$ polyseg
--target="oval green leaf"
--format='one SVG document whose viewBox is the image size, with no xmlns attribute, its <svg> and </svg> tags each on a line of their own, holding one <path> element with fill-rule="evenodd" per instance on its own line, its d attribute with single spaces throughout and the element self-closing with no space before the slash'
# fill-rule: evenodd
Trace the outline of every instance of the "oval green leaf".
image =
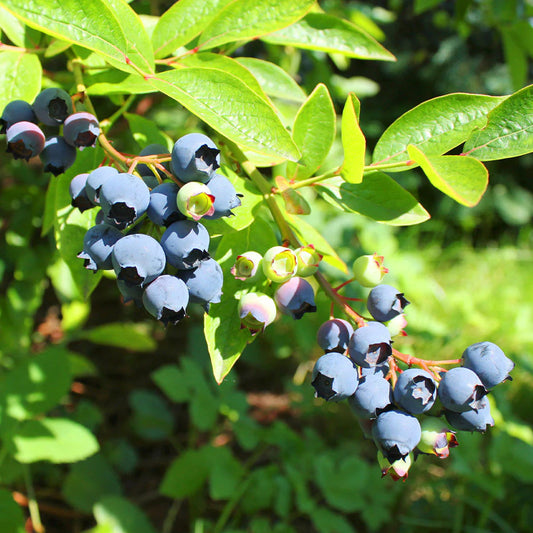
<svg viewBox="0 0 533 533">
<path fill-rule="evenodd" d="M 132 63 L 142 71 L 153 72 L 153 55 L 151 43 L 138 17 L 124 0 L 28 0 L 22 3 L 17 0 L 1 0 L 0 5 L 16 16 L 29 26 L 54 37 L 77 44 L 98 53 L 117 68 L 130 72 L 136 71 L 128 62 Z"/>
<path fill-rule="evenodd" d="M 324 51 L 330 53 L 339 53 L 348 57 L 364 59 L 395 61 L 395 57 L 372 37 L 360 28 L 343 19 L 321 13 L 308 13 L 303 19 L 281 30 L 260 38 L 269 43 L 284 45 L 291 45 L 299 48 Z"/>
<path fill-rule="evenodd" d="M 149 79 L 155 88 L 173 98 L 218 132 L 244 147 L 266 154 L 279 156 L 295 161 L 299 159 L 299 152 L 290 135 L 283 125 L 274 108 L 262 99 L 239 79 L 231 74 L 215 69 L 191 67 L 178 70 L 168 71 Z"/>
<path fill-rule="evenodd" d="M 154 30 L 152 37 L 153 46 L 156 57 L 161 58 L 173 52 L 178 48 L 188 43 L 195 37 L 203 31 L 211 21 L 231 0 L 211 0 L 206 2 L 195 0 L 180 0 L 179 2 L 175 2 L 160 18 Z M 186 25 L 182 21 L 187 21 Z"/>
<path fill-rule="evenodd" d="M 251 2 L 247 0 L 235 0 L 227 5 L 211 22 L 200 36 L 198 46 L 202 49 L 214 48 L 229 42 L 252 39 L 281 29 L 295 22 L 305 15 L 314 4 L 316 0 L 255 0 Z"/>
<path fill-rule="evenodd" d="M 304 179 L 314 174 L 326 158 L 335 138 L 336 115 L 333 103 L 327 88 L 324 84 L 318 84 L 298 112 L 293 127 L 293 138 L 300 151 L 302 157 L 298 164 L 291 163 L 287 164 L 287 176 L 296 179 Z"/>
<path fill-rule="evenodd" d="M 142 324 L 116 322 L 118 323 L 109 323 L 79 332 L 76 336 L 77 339 L 83 339 L 100 345 L 111 346 L 139 352 L 147 352 L 154 351 L 157 347 L 157 343 L 152 337 L 149 330 Z"/>
<path fill-rule="evenodd" d="M 471 155 L 477 159 L 485 161 L 516 157 L 533 151 L 533 84 L 510 96 L 494 109 L 489 115 L 487 124 L 483 129 L 473 132 L 465 144 L 463 152 L 467 155 Z"/>
<path fill-rule="evenodd" d="M 17 46 L 25 48 L 33 48 L 38 46 L 41 35 L 40 33 L 22 23 L 19 19 L 2 7 L 0 7 L 0 27 L 12 42 Z"/>
<path fill-rule="evenodd" d="M 410 158 L 419 164 L 433 186 L 463 205 L 471 207 L 477 204 L 486 190 L 488 183 L 488 172 L 485 166 L 478 160 L 471 157 L 458 155 L 444 156 L 428 156 L 415 146 L 409 145 L 408 150 Z"/>
<path fill-rule="evenodd" d="M 0 114 L 7 104 L 13 100 L 20 99 L 32 103 L 35 98 L 41 89 L 41 82 L 42 70 L 40 61 L 36 55 L 17 52 L 2 52 L 0 55 Z"/>
<path fill-rule="evenodd" d="M 362 183 L 358 184 L 340 182 L 336 184 L 318 185 L 314 188 L 328 201 L 333 205 L 342 210 L 348 212 L 358 213 L 380 222 L 395 226 L 404 226 L 422 223 L 430 218 L 429 214 L 415 198 L 388 175 L 381 172 L 372 172 L 365 175 Z"/>
<path fill-rule="evenodd" d="M 480 128 L 486 123 L 489 112 L 504 101 L 505 97 L 495 97 L 483 95 L 462 93 L 453 93 L 426 101 L 408 111 L 389 126 L 377 142 L 373 156 L 373 164 L 379 164 L 400 163 L 408 160 L 407 145 L 413 145 L 419 147 L 427 155 L 441 155 L 464 142 L 476 128 Z M 396 170 L 406 170 L 407 166 Z"/>
<path fill-rule="evenodd" d="M 366 140 L 359 125 L 359 118 L 360 102 L 354 94 L 350 93 L 345 104 L 342 116 L 342 142 L 344 153 L 344 161 L 341 174 L 344 179 L 348 182 L 357 184 L 362 182 L 365 163 Z"/>
</svg>

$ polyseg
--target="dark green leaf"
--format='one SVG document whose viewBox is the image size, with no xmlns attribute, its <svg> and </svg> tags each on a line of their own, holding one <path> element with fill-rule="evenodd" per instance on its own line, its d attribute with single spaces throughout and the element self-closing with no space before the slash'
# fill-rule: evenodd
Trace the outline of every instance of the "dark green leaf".
<svg viewBox="0 0 533 533">
<path fill-rule="evenodd" d="M 226 43 L 242 40 L 249 40 L 283 28 L 298 20 L 306 14 L 315 2 L 315 0 L 255 0 L 251 2 L 247 0 L 235 0 L 227 5 L 210 23 L 200 36 L 198 46 L 202 49 L 214 48 Z"/>
<path fill-rule="evenodd" d="M 174 422 L 173 416 L 168 407 L 167 403 L 157 394 L 151 391 L 136 389 L 129 396 L 129 402 L 132 409 L 132 425 L 134 430 L 140 437 L 150 440 L 161 440 L 169 437 L 172 433 Z"/>
<path fill-rule="evenodd" d="M 24 516 L 21 507 L 16 503 L 10 490 L 4 489 L 0 489 L 0 531 L 7 533 L 23 533 L 26 531 L 24 527 Z"/>
<path fill-rule="evenodd" d="M 241 488 L 242 480 L 244 473 L 244 468 L 239 461 L 233 455 L 228 447 L 210 447 L 210 454 L 209 491 L 210 497 L 214 500 L 228 500 Z"/>
<path fill-rule="evenodd" d="M 34 99 L 40 91 L 42 70 L 40 61 L 36 55 L 19 52 L 3 51 L 0 55 L 0 114 L 6 105 L 13 100 L 20 99 L 32 103 Z"/>
<path fill-rule="evenodd" d="M 419 164 L 433 186 L 463 205 L 471 207 L 477 204 L 486 190 L 488 183 L 488 172 L 485 166 L 478 160 L 468 156 L 428 156 L 419 149 L 413 146 L 408 146 L 408 152 L 410 157 Z"/>
<path fill-rule="evenodd" d="M 430 218 L 429 214 L 412 195 L 386 174 L 379 172 L 373 172 L 365 175 L 362 184 L 343 183 L 320 185 L 315 188 L 321 193 L 324 198 L 345 211 L 359 213 L 380 222 L 398 226 L 418 224 Z"/>
<path fill-rule="evenodd" d="M 396 163 L 408 161 L 407 146 L 411 144 L 423 150 L 426 155 L 441 155 L 464 142 L 476 128 L 479 128 L 486 124 L 488 113 L 506 98 L 481 95 L 460 93 L 454 93 L 429 100 L 408 111 L 389 126 L 378 141 L 373 156 L 373 164 Z M 405 166 L 397 170 L 406 170 Z"/>
<path fill-rule="evenodd" d="M 191 400 L 190 386 L 185 374 L 181 371 L 177 365 L 166 365 L 159 368 L 152 373 L 151 376 L 153 380 L 166 395 L 171 400 L 175 402 L 185 402 Z"/>
<path fill-rule="evenodd" d="M 151 524 L 146 515 L 142 512 L 140 508 L 121 496 L 105 496 L 96 503 L 94 507 L 94 516 L 99 526 L 110 526 L 113 533 L 156 533 L 156 530 Z"/>
<path fill-rule="evenodd" d="M 463 151 L 467 155 L 471 155 L 480 160 L 485 161 L 509 158 L 533 152 L 533 84 L 510 96 L 490 112 L 486 126 L 482 129 L 473 132 L 465 144 Z"/>
<path fill-rule="evenodd" d="M 316 531 L 320 531 L 322 533 L 354 533 L 356 531 L 344 517 L 324 507 L 316 507 L 311 511 L 310 516 Z"/>
<path fill-rule="evenodd" d="M 159 488 L 160 493 L 171 498 L 183 498 L 191 495 L 198 491 L 204 484 L 209 474 L 209 469 L 203 449 L 197 450 L 187 449 L 174 460 L 166 472 L 162 482 Z"/>
<path fill-rule="evenodd" d="M 77 335 L 77 339 L 84 339 L 94 343 L 108 346 L 112 346 L 140 352 L 147 352 L 155 350 L 157 346 L 156 341 L 152 338 L 150 333 L 143 324 L 117 322 L 103 325 L 81 331 Z"/>
<path fill-rule="evenodd" d="M 342 168 L 342 177 L 348 182 L 356 184 L 362 182 L 365 163 L 365 159 L 366 141 L 359 125 L 359 117 L 360 103 L 356 96 L 351 92 L 347 99 L 342 116 L 342 141 L 344 153 L 344 162 Z"/>
<path fill-rule="evenodd" d="M 139 115 L 130 113 L 125 113 L 124 116 L 128 122 L 132 135 L 141 148 L 143 148 L 150 144 L 160 144 L 167 147 L 169 151 L 172 149 L 173 145 L 172 139 L 162 131 L 155 122 Z"/>
<path fill-rule="evenodd" d="M 299 48 L 317 50 L 332 53 L 339 53 L 349 57 L 364 59 L 385 60 L 390 61 L 396 58 L 373 38 L 363 30 L 348 21 L 321 13 L 309 13 L 302 19 L 292 25 L 262 38 L 266 42 L 283 45 L 291 45 Z"/>
</svg>

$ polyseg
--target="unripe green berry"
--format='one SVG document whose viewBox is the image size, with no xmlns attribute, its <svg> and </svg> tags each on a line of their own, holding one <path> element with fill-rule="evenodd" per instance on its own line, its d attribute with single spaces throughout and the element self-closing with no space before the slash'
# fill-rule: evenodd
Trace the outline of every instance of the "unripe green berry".
<svg viewBox="0 0 533 533">
<path fill-rule="evenodd" d="M 249 282 L 255 281 L 263 274 L 261 266 L 263 257 L 258 252 L 252 251 L 248 251 L 236 257 L 235 264 L 231 267 L 230 272 L 236 279 Z"/>
<path fill-rule="evenodd" d="M 379 256 L 375 254 L 372 255 L 365 255 L 356 259 L 353 264 L 353 271 L 355 280 L 365 287 L 371 288 L 377 285 L 382 281 L 383 277 L 389 270 L 383 266 L 383 256 Z"/>
<path fill-rule="evenodd" d="M 296 275 L 298 264 L 296 255 L 294 251 L 288 248 L 281 246 L 276 246 L 269 249 L 264 255 L 262 264 L 264 273 L 267 278 L 277 283 L 283 283 L 295 275 Z"/>
<path fill-rule="evenodd" d="M 191 181 L 183 185 L 178 192 L 177 197 L 177 207 L 182 214 L 197 221 L 206 215 L 208 216 L 214 214 L 214 197 L 208 187 L 204 184 L 199 182 Z"/>
<path fill-rule="evenodd" d="M 316 250 L 312 244 L 300 247 L 295 250 L 298 265 L 296 275 L 300 277 L 306 277 L 315 274 L 318 269 L 319 264 L 323 256 Z"/>
<path fill-rule="evenodd" d="M 438 418 L 432 417 L 425 417 L 421 422 L 421 438 L 417 446 L 418 450 L 423 453 L 435 455 L 440 458 L 447 458 L 449 454 L 449 448 L 454 447 L 458 445 L 457 441 L 455 437 L 455 432 L 448 428 L 447 424 Z"/>
<path fill-rule="evenodd" d="M 408 476 L 409 469 L 412 463 L 412 453 L 410 453 L 403 458 L 398 459 L 392 463 L 379 451 L 378 450 L 377 458 L 383 477 L 389 474 L 395 482 L 400 479 L 405 480 Z"/>
<path fill-rule="evenodd" d="M 239 302 L 238 310 L 241 321 L 241 328 L 246 328 L 254 335 L 264 330 L 267 326 L 273 322 L 276 316 L 276 304 L 272 298 L 262 293 L 249 293 L 242 296 Z"/>
<path fill-rule="evenodd" d="M 407 320 L 404 314 L 399 314 L 385 324 L 389 330 L 391 337 L 398 336 L 396 335 L 406 336 L 407 334 L 404 329 L 407 325 Z"/>
</svg>

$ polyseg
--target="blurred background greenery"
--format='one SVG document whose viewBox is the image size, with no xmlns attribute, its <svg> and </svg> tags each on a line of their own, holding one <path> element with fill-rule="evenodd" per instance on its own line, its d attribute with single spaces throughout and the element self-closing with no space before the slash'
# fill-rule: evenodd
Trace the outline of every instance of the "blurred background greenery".
<svg viewBox="0 0 533 533">
<path fill-rule="evenodd" d="M 437 192 L 417 170 L 394 175 L 429 211 L 433 218 L 419 226 L 393 229 L 356 215 L 338 214 L 306 191 L 314 211 L 306 220 L 320 228 L 348 266 L 360 254 L 378 252 L 391 272 L 385 279 L 409 297 L 407 336 L 396 342 L 400 350 L 428 359 L 457 358 L 469 344 L 486 339 L 497 343 L 516 363 L 512 382 L 501 385 L 491 396 L 496 426 L 485 435 L 458 434 L 459 445 L 447 460 L 423 456 L 413 465 L 406 483 L 381 478 L 373 444 L 366 440 L 347 404 L 331 405 L 314 399 L 308 373 L 321 353 L 315 341 L 316 330 L 329 313 L 329 302 L 320 294 L 317 313 L 296 322 L 283 316 L 247 349 L 226 381 L 218 388 L 212 377 L 199 312 L 167 331 L 133 306 L 123 306 L 113 281 L 105 277 L 87 303 L 75 289 L 69 270 L 56 253 L 52 234 L 41 236 L 42 216 L 48 177 L 38 169 L 2 158 L 0 184 L 0 357 L 5 371 L 22 359 L 52 343 L 67 353 L 73 383 L 67 399 L 54 410 L 83 424 L 97 435 L 102 450 L 90 459 L 64 467 L 41 461 L 32 465 L 33 484 L 47 532 L 85 531 L 97 522 L 94 533 L 113 532 L 112 517 L 124 517 L 122 532 L 319 532 L 323 533 L 441 531 L 466 532 L 529 531 L 533 520 L 533 413 L 533 366 L 532 197 L 532 155 L 488 164 L 491 185 L 478 206 L 469 210 Z M 453 91 L 505 95 L 531 82 L 533 47 L 533 5 L 530 1 L 498 0 L 344 2 L 327 0 L 320 7 L 361 25 L 397 56 L 397 63 L 366 62 L 252 42 L 235 53 L 269 59 L 293 74 L 309 94 L 318 81 L 327 84 L 339 112 L 348 91 L 354 91 L 361 98 L 361 122 L 370 150 L 384 129 L 404 112 L 427 99 Z M 201 125 L 163 98 L 139 97 L 132 109 L 150 119 L 173 138 Z M 4 458 L 0 472 L 1 485 L 17 492 L 23 506 L 26 486 L 20 464 Z M 126 121 L 120 121 L 110 133 L 120 150 L 134 154 L 140 148 Z M 166 9 L 165 2 L 133 1 L 136 10 L 147 15 Z M 333 285 L 347 280 L 338 270 L 323 269 Z M 341 152 L 339 139 L 327 164 L 338 165 Z M 277 105 L 288 118 L 298 109 L 281 100 Z M 345 295 L 364 296 L 363 289 L 347 286 Z M 53 57 L 45 66 L 51 70 L 62 68 Z"/>
</svg>

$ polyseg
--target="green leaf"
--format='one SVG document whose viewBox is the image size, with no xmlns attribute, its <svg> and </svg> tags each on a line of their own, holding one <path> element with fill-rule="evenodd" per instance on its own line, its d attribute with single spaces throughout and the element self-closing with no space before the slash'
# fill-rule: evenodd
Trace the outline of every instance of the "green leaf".
<svg viewBox="0 0 533 533">
<path fill-rule="evenodd" d="M 10 490 L 4 489 L 0 489 L 0 531 L 7 533 L 25 533 L 24 522 L 24 516 L 21 507 L 16 503 Z"/>
<path fill-rule="evenodd" d="M 278 188 L 284 201 L 286 211 L 290 214 L 301 214 L 306 215 L 311 213 L 311 208 L 308 203 L 300 192 L 290 187 L 290 181 L 282 176 L 276 176 L 275 180 L 277 188 Z"/>
<path fill-rule="evenodd" d="M 208 2 L 199 2 L 196 0 L 180 0 L 179 2 L 175 2 L 161 17 L 153 33 L 152 40 L 156 58 L 164 57 L 178 48 L 188 43 L 202 31 L 220 11 L 223 8 L 233 0 L 211 0 Z M 187 21 L 186 25 L 182 21 Z"/>
<path fill-rule="evenodd" d="M 228 447 L 211 447 L 207 448 L 210 452 L 209 492 L 210 496 L 213 500 L 229 500 L 240 489 L 245 471 L 239 460 L 235 458 Z"/>
<path fill-rule="evenodd" d="M 229 271 L 238 255 L 250 250 L 258 250 L 265 251 L 278 243 L 271 226 L 260 217 L 255 222 L 242 231 L 229 233 L 223 236 L 217 249 L 215 257 L 222 267 L 224 274 L 223 294 L 220 303 L 212 305 L 208 314 L 204 315 L 204 332 L 211 360 L 214 377 L 218 383 L 222 382 L 240 356 L 247 344 L 251 339 L 249 332 L 240 328 L 240 318 L 238 312 L 238 301 L 235 294 L 245 288 L 242 282 L 234 278 Z"/>
<path fill-rule="evenodd" d="M 152 379 L 171 401 L 176 402 L 186 402 L 190 400 L 190 385 L 184 372 L 176 365 L 165 365 L 154 371 L 151 375 Z"/>
<path fill-rule="evenodd" d="M 117 495 L 122 493 L 121 485 L 118 476 L 100 452 L 83 461 L 72 465 L 66 477 L 62 487 L 62 494 L 66 501 L 75 508 L 88 513 L 92 512 L 93 505 L 108 495 Z"/>
<path fill-rule="evenodd" d="M 328 201 L 344 211 L 358 213 L 383 223 L 400 226 L 418 224 L 430 219 L 430 215 L 414 197 L 385 173 L 379 172 L 366 173 L 362 183 L 358 184 L 347 183 L 327 184 L 318 185 L 314 188 Z"/>
<path fill-rule="evenodd" d="M 319 50 L 330 53 L 337 53 L 354 58 L 394 61 L 395 57 L 372 37 L 363 30 L 348 21 L 321 13 L 308 13 L 305 17 L 292 25 L 262 38 L 266 42 L 283 45 L 291 45 L 302 49 Z"/>
<path fill-rule="evenodd" d="M 5 404 L 6 413 L 11 417 L 22 420 L 47 411 L 57 405 L 63 397 L 67 395 L 71 384 L 71 376 L 68 357 L 69 353 L 65 348 L 51 346 L 34 357 L 27 359 L 8 373 L 0 386 L 0 397 Z"/>
<path fill-rule="evenodd" d="M 96 503 L 94 507 L 94 516 L 99 526 L 108 526 L 111 533 L 157 533 L 145 514 L 141 509 L 123 497 L 117 496 L 106 496 Z"/>
<path fill-rule="evenodd" d="M 485 166 L 479 161 L 471 157 L 455 155 L 449 156 L 426 156 L 419 148 L 409 145 L 408 152 L 410 157 L 419 164 L 433 186 L 463 205 L 471 207 L 479 202 L 488 185 L 488 172 Z"/>
<path fill-rule="evenodd" d="M 388 127 L 378 141 L 373 154 L 373 160 L 374 164 L 393 163 L 398 163 L 408 160 L 407 146 L 411 144 L 423 150 L 426 155 L 441 155 L 464 142 L 476 128 L 482 127 L 486 123 L 488 113 L 503 101 L 506 97 L 496 97 L 474 94 L 454 93 L 426 101 L 405 113 Z M 397 170 L 406 170 L 401 168 Z"/>
<path fill-rule="evenodd" d="M 204 52 L 187 56 L 180 61 L 180 64 L 189 67 L 212 68 L 219 69 L 233 75 L 242 81 L 254 92 L 261 98 L 268 102 L 268 98 L 264 92 L 260 84 L 249 70 L 234 59 L 218 54 L 208 52 Z"/>
<path fill-rule="evenodd" d="M 298 150 L 274 109 L 236 77 L 217 69 L 212 69 L 191 67 L 162 73 L 150 80 L 154 87 L 176 100 L 218 132 L 244 147 L 271 155 L 279 155 L 291 160 L 296 160 L 300 157 Z"/>
<path fill-rule="evenodd" d="M 31 463 L 44 460 L 54 463 L 66 463 L 79 461 L 92 455 L 98 451 L 99 447 L 98 442 L 92 433 L 83 426 L 68 419 L 56 418 L 43 418 L 39 420 L 28 420 L 18 427 L 17 433 L 12 436 L 10 441 L 6 442 L 17 461 L 24 463 Z"/>
<path fill-rule="evenodd" d="M 130 113 L 125 113 L 124 116 L 128 122 L 132 134 L 135 140 L 142 149 L 150 144 L 160 144 L 168 147 L 169 153 L 172 148 L 174 143 L 172 139 L 160 129 L 155 122 L 139 115 Z"/>
<path fill-rule="evenodd" d="M 32 103 L 35 98 L 40 91 L 42 70 L 40 61 L 36 55 L 19 52 L 11 52 L 10 51 L 0 53 L 0 114 L 7 104 L 13 100 L 20 99 Z"/>
<path fill-rule="evenodd" d="M 146 390 L 136 389 L 129 394 L 129 402 L 132 409 L 132 426 L 137 435 L 145 439 L 154 441 L 168 438 L 172 433 L 174 422 L 173 416 L 169 409 L 167 404 L 160 395 L 154 392 Z"/>
<path fill-rule="evenodd" d="M 41 37 L 40 33 L 24 25 L 19 19 L 2 7 L 0 7 L 0 27 L 12 42 L 17 46 L 25 48 L 33 48 L 37 46 Z"/>
<path fill-rule="evenodd" d="M 211 22 L 200 36 L 198 46 L 203 50 L 216 47 L 226 43 L 242 40 L 249 40 L 275 31 L 285 27 L 298 20 L 306 14 L 315 2 L 315 0 L 255 0 L 251 2 L 247 0 L 235 0 L 227 5 Z"/>
<path fill-rule="evenodd" d="M 131 94 L 146 94 L 155 92 L 154 87 L 141 77 L 135 74 L 130 74 L 115 70 L 109 70 L 91 76 L 87 76 L 85 80 L 87 87 L 87 93 L 91 96 L 104 96 L 118 94 L 130 95 Z"/>
<path fill-rule="evenodd" d="M 198 491 L 204 484 L 207 478 L 209 472 L 208 467 L 203 449 L 197 450 L 187 449 L 174 460 L 166 472 L 162 482 L 159 488 L 160 493 L 166 496 L 177 499 L 187 497 Z"/>
<path fill-rule="evenodd" d="M 342 116 L 342 142 L 344 153 L 344 161 L 341 176 L 348 182 L 357 184 L 362 182 L 365 163 L 365 159 L 366 141 L 359 125 L 359 118 L 360 102 L 354 94 L 350 93 L 346 101 Z"/>
<path fill-rule="evenodd" d="M 526 51 L 522 45 L 520 39 L 511 28 L 502 27 L 501 29 L 504 55 L 506 64 L 508 68 L 512 83 L 513 89 L 517 90 L 521 88 L 526 84 L 527 80 L 529 64 Z"/>
<path fill-rule="evenodd" d="M 473 132 L 465 144 L 463 151 L 466 155 L 470 155 L 482 161 L 496 160 L 514 157 L 533 152 L 533 84 L 510 96 L 490 112 L 486 126 L 482 129 Z"/>
<path fill-rule="evenodd" d="M 248 69 L 258 82 L 266 94 L 271 97 L 274 97 L 293 102 L 300 103 L 305 102 L 306 96 L 304 91 L 298 84 L 287 72 L 277 65 L 273 63 L 255 58 L 249 57 L 240 57 L 235 60 Z"/>
<path fill-rule="evenodd" d="M 341 515 L 330 510 L 324 507 L 314 507 L 310 514 L 311 520 L 316 530 L 322 533 L 355 533 L 356 530 L 351 526 L 347 519 Z"/>
<path fill-rule="evenodd" d="M 153 351 L 157 348 L 157 344 L 144 324 L 118 322 L 116 323 L 110 323 L 81 331 L 76 336 L 77 339 L 83 339 L 101 345 L 118 347 L 137 352 L 148 352 Z"/>
<path fill-rule="evenodd" d="M 17 0 L 1 0 L 0 5 L 16 16 L 29 26 L 49 35 L 87 48 L 101 55 L 116 68 L 135 73 L 134 68 L 128 64 L 127 60 L 144 72 L 153 73 L 153 56 L 151 44 L 139 18 L 123 0 L 28 0 L 22 3 Z"/>
<path fill-rule="evenodd" d="M 296 179 L 304 179 L 314 174 L 325 159 L 334 141 L 336 117 L 334 106 L 327 88 L 324 84 L 318 84 L 298 111 L 293 128 L 293 138 L 302 156 L 297 165 L 290 162 L 287 166 L 287 176 Z"/>
</svg>

